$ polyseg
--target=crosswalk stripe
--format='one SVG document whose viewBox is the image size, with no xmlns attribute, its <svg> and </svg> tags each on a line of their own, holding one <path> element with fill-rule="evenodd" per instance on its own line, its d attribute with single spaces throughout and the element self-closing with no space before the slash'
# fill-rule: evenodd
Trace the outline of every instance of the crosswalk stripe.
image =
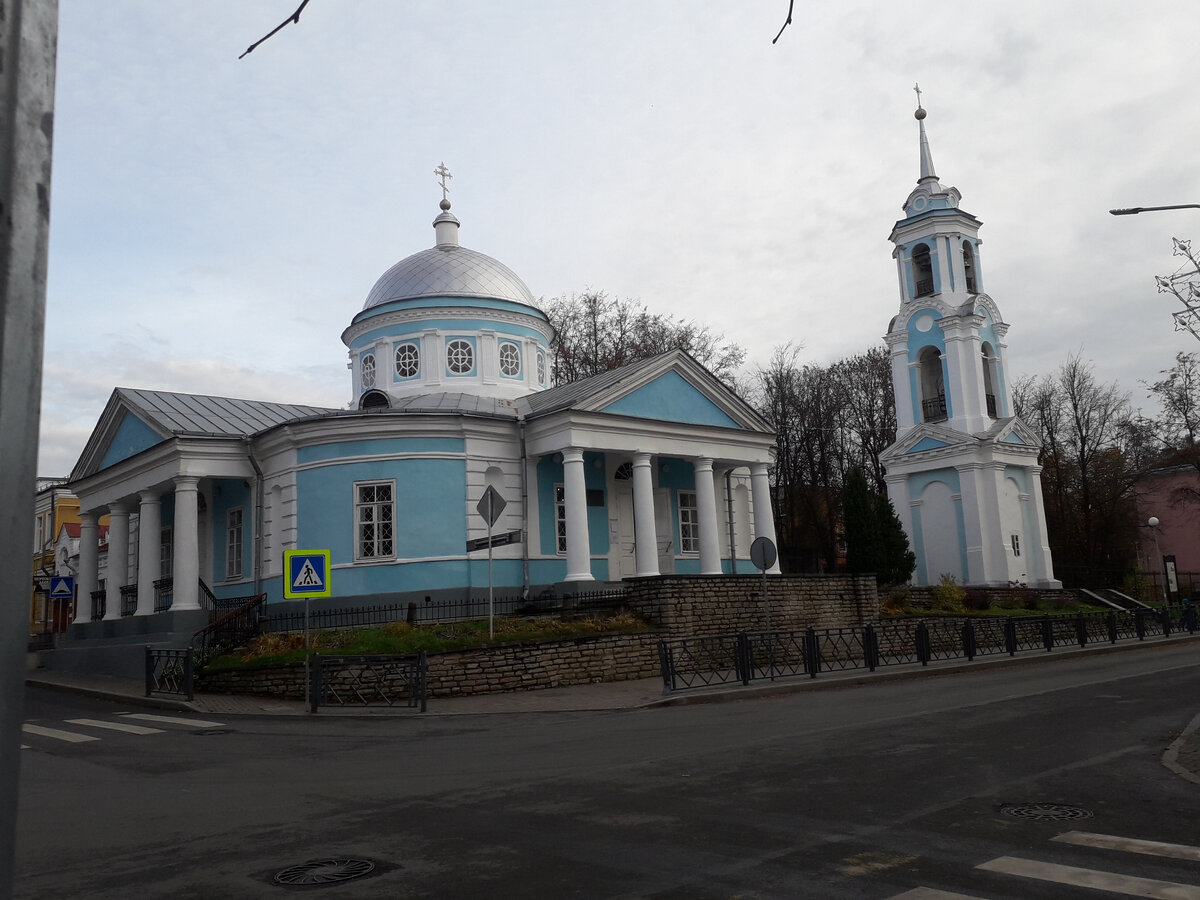
<svg viewBox="0 0 1200 900">
<path fill-rule="evenodd" d="M 982 900 L 974 895 L 968 895 L 924 887 L 919 887 L 898 895 L 887 900 Z"/>
<path fill-rule="evenodd" d="M 119 722 L 113 722 L 84 718 L 65 720 L 70 724 L 81 725 L 98 728 L 118 731 L 131 734 L 143 735 L 163 733 L 162 729 Z"/>
<path fill-rule="evenodd" d="M 1120 837 L 1087 832 L 1072 831 L 1054 837 L 1050 840 L 1081 846 L 1101 848 L 1190 861 L 1200 861 L 1200 847 Z"/>
<path fill-rule="evenodd" d="M 1200 900 L 1200 887 L 1191 885 L 1043 862 L 1006 856 L 977 865 L 978 869 L 1062 884 L 1083 887 L 1154 900 Z"/>
<path fill-rule="evenodd" d="M 223 723 L 173 717 L 142 713 L 122 713 L 122 717 L 146 721 L 166 723 L 198 728 L 206 728 L 221 727 Z"/>
<path fill-rule="evenodd" d="M 100 740 L 94 736 L 61 730 L 27 723 L 22 723 L 22 732 L 74 743 L 79 743 Z"/>
</svg>

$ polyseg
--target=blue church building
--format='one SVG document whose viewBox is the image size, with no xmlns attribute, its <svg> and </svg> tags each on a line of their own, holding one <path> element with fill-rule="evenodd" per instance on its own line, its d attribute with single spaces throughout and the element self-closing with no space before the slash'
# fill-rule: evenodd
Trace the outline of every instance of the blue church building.
<svg viewBox="0 0 1200 900">
<path fill-rule="evenodd" d="M 330 551 L 332 605 L 473 597 L 489 586 L 487 538 L 502 537 L 492 549 L 492 580 L 498 589 L 536 593 L 659 574 L 748 572 L 752 539 L 775 536 L 767 472 L 775 437 L 764 419 L 687 353 L 674 351 L 570 384 L 552 385 L 553 328 L 523 281 L 502 262 L 459 244 L 460 224 L 443 195 L 432 247 L 407 256 L 382 274 L 341 335 L 349 355 L 349 403 L 343 409 L 124 388 L 115 389 L 71 475 L 70 487 L 82 503 L 76 623 L 137 619 L 143 634 L 172 631 L 152 618 L 202 610 L 216 600 L 265 593 L 269 603 L 282 600 L 284 550 L 323 549 Z M 479 506 L 490 487 L 504 506 L 489 528 Z M 105 565 L 100 565 L 97 521 L 107 513 L 110 524 Z"/>
</svg>

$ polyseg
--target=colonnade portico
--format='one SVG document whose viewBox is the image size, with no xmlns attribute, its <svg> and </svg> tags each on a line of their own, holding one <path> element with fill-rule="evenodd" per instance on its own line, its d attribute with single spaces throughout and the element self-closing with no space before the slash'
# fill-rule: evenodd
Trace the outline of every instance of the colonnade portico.
<svg viewBox="0 0 1200 900">
<path fill-rule="evenodd" d="M 592 573 L 583 448 L 569 447 L 562 450 L 567 582 L 594 580 Z M 657 533 L 653 460 L 656 454 L 637 450 L 631 454 L 634 531 L 634 560 L 637 578 L 660 575 L 659 542 L 666 537 Z M 717 461 L 710 457 L 693 457 L 700 574 L 718 575 L 723 573 L 721 520 L 718 507 Z M 755 537 L 764 536 L 776 542 L 767 463 L 725 461 L 724 469 L 748 467 L 751 474 L 751 497 L 753 505 L 753 531 Z M 767 571 L 778 574 L 780 570 L 777 562 Z"/>
<path fill-rule="evenodd" d="M 155 613 L 156 582 L 161 574 L 160 545 L 161 493 L 159 488 L 147 488 L 137 492 L 138 533 L 136 565 L 130 565 L 130 535 L 134 500 L 126 498 L 108 503 L 107 507 L 81 513 L 78 585 L 75 622 L 90 621 L 93 615 L 93 595 L 99 583 L 99 519 L 106 511 L 109 517 L 108 566 L 105 587 L 105 621 L 123 618 L 121 589 L 131 584 L 137 586 L 137 604 L 133 614 L 139 616 Z M 198 476 L 177 476 L 171 480 L 174 487 L 174 509 L 171 556 L 173 561 L 171 610 L 177 611 L 201 609 L 199 594 L 200 569 Z"/>
</svg>

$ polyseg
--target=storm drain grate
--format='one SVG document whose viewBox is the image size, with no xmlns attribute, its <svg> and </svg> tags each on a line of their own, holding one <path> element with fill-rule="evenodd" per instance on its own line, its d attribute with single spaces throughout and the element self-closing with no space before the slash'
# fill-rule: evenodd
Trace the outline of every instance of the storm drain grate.
<svg viewBox="0 0 1200 900">
<path fill-rule="evenodd" d="M 375 863 L 369 860 L 358 858 L 329 858 L 313 860 L 284 869 L 274 875 L 273 882 L 280 885 L 299 886 L 323 885 L 348 881 L 369 875 L 375 871 Z"/>
<path fill-rule="evenodd" d="M 1001 813 L 1014 817 L 1038 820 L 1071 820 L 1091 818 L 1092 812 L 1081 808 L 1059 804 L 1049 803 L 1034 803 L 1030 804 L 1009 804 L 1001 807 Z"/>
</svg>

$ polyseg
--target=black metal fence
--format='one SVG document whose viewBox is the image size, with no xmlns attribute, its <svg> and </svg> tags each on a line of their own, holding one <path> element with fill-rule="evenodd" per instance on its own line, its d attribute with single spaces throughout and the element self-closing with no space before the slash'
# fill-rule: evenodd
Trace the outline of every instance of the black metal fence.
<svg viewBox="0 0 1200 900">
<path fill-rule="evenodd" d="M 489 601 L 485 596 L 453 601 L 434 601 L 398 603 L 387 605 L 352 607 L 313 611 L 309 613 L 309 627 L 314 630 L 373 626 L 402 621 L 415 625 L 485 619 L 489 614 Z M 580 614 L 612 612 L 624 605 L 626 593 L 618 590 L 581 593 L 559 598 L 537 599 L 518 595 L 498 596 L 493 599 L 496 616 L 558 616 L 575 613 Z M 303 611 L 266 615 L 260 625 L 263 632 L 284 633 L 302 632 L 305 628 L 305 615 Z"/>
<path fill-rule="evenodd" d="M 1196 632 L 1198 625 L 1196 608 L 1190 607 L 1134 612 L 1108 611 L 1006 618 L 969 618 L 906 620 L 846 628 L 779 630 L 669 639 L 659 641 L 659 656 L 665 692 L 725 684 L 804 675 L 815 678 L 821 671 L 870 670 L 885 666 L 958 659 L 972 660 L 980 656 L 1051 650 L 1055 647 L 1076 646 L 1169 636 L 1178 631 Z"/>
<path fill-rule="evenodd" d="M 193 634 L 190 644 L 199 665 L 203 666 L 214 653 L 241 645 L 260 633 L 262 609 L 267 595 L 260 594 L 254 596 L 235 598 L 223 602 L 236 605 L 208 625 Z"/>
<path fill-rule="evenodd" d="M 394 706 L 402 703 L 425 713 L 427 705 L 428 666 L 425 652 L 415 654 L 355 656 L 313 654 L 310 664 L 310 709 L 315 713 L 320 706 Z"/>
<path fill-rule="evenodd" d="M 145 689 L 147 698 L 154 695 L 182 697 L 190 702 L 193 698 L 193 656 L 190 648 L 159 648 L 145 646 Z"/>
</svg>

